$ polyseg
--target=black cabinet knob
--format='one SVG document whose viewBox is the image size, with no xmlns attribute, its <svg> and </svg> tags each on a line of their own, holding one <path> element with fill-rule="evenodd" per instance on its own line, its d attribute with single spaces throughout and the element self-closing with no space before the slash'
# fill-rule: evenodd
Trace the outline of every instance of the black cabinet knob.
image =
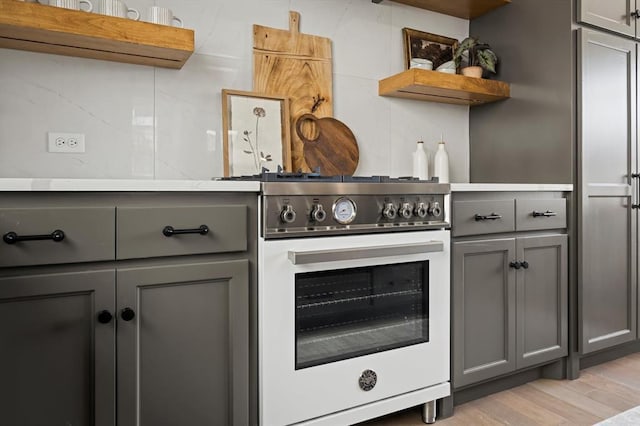
<svg viewBox="0 0 640 426">
<path fill-rule="evenodd" d="M 130 321 L 135 318 L 135 313 L 132 309 L 127 307 L 127 308 L 122 309 L 120 315 L 123 321 Z"/>
<path fill-rule="evenodd" d="M 524 261 L 520 262 L 520 263 L 522 267 L 522 268 L 527 269 L 529 268 L 529 263 L 527 261 Z"/>
<path fill-rule="evenodd" d="M 113 315 L 107 310 L 103 310 L 98 313 L 97 318 L 98 322 L 105 324 L 106 324 L 112 321 Z"/>
<path fill-rule="evenodd" d="M 521 265 L 520 262 L 516 261 L 513 261 L 509 263 L 509 265 L 511 268 L 520 269 Z"/>
</svg>

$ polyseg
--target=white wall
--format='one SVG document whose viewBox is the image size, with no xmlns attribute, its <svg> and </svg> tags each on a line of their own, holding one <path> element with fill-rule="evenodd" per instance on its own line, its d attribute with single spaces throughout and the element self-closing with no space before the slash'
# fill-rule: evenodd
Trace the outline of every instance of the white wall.
<svg viewBox="0 0 640 426">
<path fill-rule="evenodd" d="M 448 144 L 452 182 L 468 182 L 468 107 L 381 97 L 377 96 L 378 80 L 403 70 L 402 27 L 408 27 L 459 39 L 468 35 L 468 21 L 386 1 L 378 5 L 363 0 L 127 0 L 128 6 L 143 9 L 154 4 L 170 7 L 196 34 L 196 50 L 181 71 L 4 49 L 0 49 L 0 177 L 138 178 L 149 179 L 208 179 L 222 174 L 221 89 L 252 90 L 252 24 L 288 29 L 288 10 L 301 13 L 301 32 L 330 38 L 333 42 L 334 116 L 349 126 L 357 138 L 360 150 L 360 162 L 356 174 L 365 175 L 378 174 L 395 176 L 411 174 L 411 155 L 417 139 L 423 139 L 432 157 L 442 131 Z M 51 154 L 46 151 L 47 131 L 76 132 L 86 134 L 86 154 Z"/>
</svg>

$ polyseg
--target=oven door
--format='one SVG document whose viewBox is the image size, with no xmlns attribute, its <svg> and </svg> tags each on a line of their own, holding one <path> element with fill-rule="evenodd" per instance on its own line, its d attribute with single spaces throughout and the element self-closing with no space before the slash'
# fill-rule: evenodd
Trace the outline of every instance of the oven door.
<svg viewBox="0 0 640 426">
<path fill-rule="evenodd" d="M 367 235 L 261 241 L 259 253 L 259 324 L 260 413 L 262 425 L 285 425 L 300 422 L 449 381 L 449 271 L 450 259 L 448 230 Z"/>
</svg>

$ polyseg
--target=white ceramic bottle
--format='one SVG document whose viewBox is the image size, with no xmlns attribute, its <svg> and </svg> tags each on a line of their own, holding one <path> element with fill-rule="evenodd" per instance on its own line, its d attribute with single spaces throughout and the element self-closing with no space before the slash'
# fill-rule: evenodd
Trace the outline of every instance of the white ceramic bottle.
<svg viewBox="0 0 640 426">
<path fill-rule="evenodd" d="M 439 183 L 449 183 L 449 163 L 448 154 L 445 148 L 445 143 L 442 139 L 438 144 L 438 149 L 435 155 L 434 160 L 434 176 L 439 178 Z"/>
<path fill-rule="evenodd" d="M 427 155 L 425 150 L 423 141 L 418 141 L 416 150 L 413 154 L 413 177 L 417 177 L 421 180 L 428 180 L 428 164 Z"/>
</svg>

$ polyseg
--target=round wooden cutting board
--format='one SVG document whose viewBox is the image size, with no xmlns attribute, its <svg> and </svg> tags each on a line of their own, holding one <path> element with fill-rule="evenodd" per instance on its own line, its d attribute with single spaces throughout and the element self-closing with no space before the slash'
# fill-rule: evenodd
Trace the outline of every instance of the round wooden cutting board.
<svg viewBox="0 0 640 426">
<path fill-rule="evenodd" d="M 304 114 L 296 121 L 296 132 L 298 136 L 304 143 L 303 152 L 304 159 L 311 170 L 319 169 L 321 175 L 329 176 L 338 175 L 353 175 L 357 167 L 359 159 L 359 151 L 356 139 L 351 130 L 343 123 L 336 119 L 330 117 L 318 118 L 312 114 Z M 316 139 L 310 139 L 301 131 L 304 121 L 311 121 L 315 126 Z"/>
</svg>

